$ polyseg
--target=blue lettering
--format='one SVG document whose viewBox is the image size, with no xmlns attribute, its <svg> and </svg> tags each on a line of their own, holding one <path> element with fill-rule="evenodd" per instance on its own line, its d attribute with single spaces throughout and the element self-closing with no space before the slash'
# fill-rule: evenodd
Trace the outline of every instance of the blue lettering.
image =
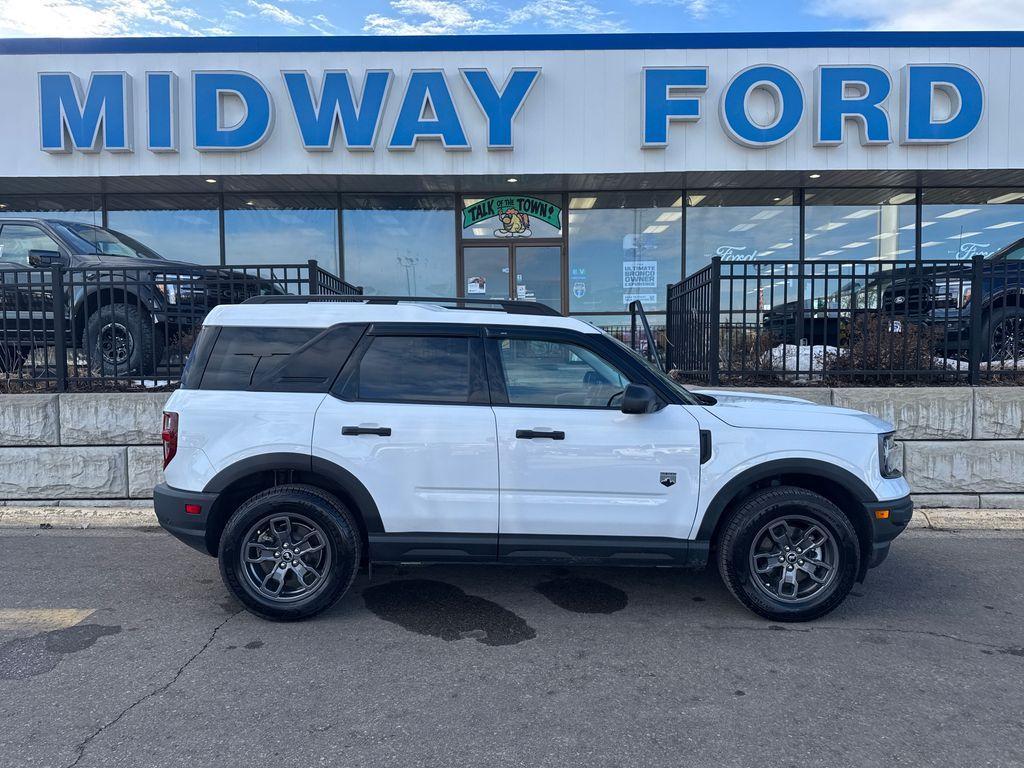
<svg viewBox="0 0 1024 768">
<path fill-rule="evenodd" d="M 976 75 L 965 67 L 957 65 L 911 65 L 904 67 L 902 74 L 902 101 L 901 140 L 903 144 L 921 144 L 951 143 L 965 138 L 979 125 L 984 109 L 984 95 L 982 86 Z M 948 99 L 951 106 L 950 116 L 936 121 L 934 114 L 934 99 L 936 92 L 942 92 Z"/>
<path fill-rule="evenodd" d="M 73 149 L 85 152 L 97 152 L 103 149 L 113 152 L 132 152 L 131 77 L 126 73 L 93 73 L 84 96 L 79 78 L 69 72 L 57 73 L 40 73 L 39 79 L 41 150 L 52 153 L 66 153 Z"/>
<path fill-rule="evenodd" d="M 730 136 L 736 142 L 749 147 L 766 147 L 782 142 L 796 130 L 802 117 L 804 100 L 802 89 L 794 75 L 784 68 L 774 65 L 765 64 L 749 67 L 736 74 L 728 85 L 722 97 L 720 114 L 723 125 Z M 759 89 L 767 91 L 775 101 L 775 118 L 769 125 L 761 125 L 752 118 L 748 109 L 748 100 L 752 92 Z"/>
<path fill-rule="evenodd" d="M 470 146 L 449 89 L 444 73 L 439 70 L 414 70 L 411 74 L 389 144 L 389 150 L 413 150 L 420 138 L 439 138 L 446 149 L 469 150 Z M 432 113 L 432 117 L 428 116 L 428 111 Z"/>
<path fill-rule="evenodd" d="M 264 86 L 254 76 L 241 72 L 194 72 L 193 77 L 194 119 L 194 141 L 196 149 L 202 151 L 242 151 L 256 148 L 269 136 L 273 122 L 273 105 L 269 94 Z M 223 121 L 221 97 L 224 93 L 237 96 L 245 106 L 244 117 L 234 126 L 224 126 Z"/>
<path fill-rule="evenodd" d="M 462 69 L 462 75 L 487 119 L 488 127 L 488 149 L 513 149 L 513 121 L 541 72 L 539 68 L 527 69 L 512 69 L 500 93 L 496 88 L 487 70 L 479 69 Z"/>
<path fill-rule="evenodd" d="M 319 98 L 314 100 L 311 81 L 307 72 L 283 72 L 293 110 L 305 148 L 310 151 L 329 151 L 333 149 L 337 124 L 341 123 L 346 148 L 350 150 L 373 150 L 385 102 L 392 78 L 392 72 L 388 70 L 366 71 L 361 97 L 356 101 L 348 71 L 325 71 Z"/>
<path fill-rule="evenodd" d="M 177 118 L 178 96 L 178 80 L 176 74 L 169 72 L 148 72 L 146 76 L 147 80 L 148 136 L 148 150 L 155 152 L 178 152 L 178 122 Z"/>
<path fill-rule="evenodd" d="M 891 90 L 891 80 L 886 70 L 873 66 L 822 65 L 816 71 L 816 84 L 815 145 L 841 145 L 845 139 L 846 120 L 855 120 L 861 127 L 861 145 L 887 144 L 891 142 L 889 118 L 884 103 Z M 859 90 L 856 96 L 847 95 L 851 86 Z"/>
<path fill-rule="evenodd" d="M 648 68 L 643 69 L 644 82 L 643 91 L 644 147 L 663 147 L 667 145 L 669 123 L 676 121 L 698 121 L 701 116 L 701 99 L 696 96 L 679 97 L 680 92 L 703 94 L 708 88 L 708 68 L 702 67 Z"/>
</svg>

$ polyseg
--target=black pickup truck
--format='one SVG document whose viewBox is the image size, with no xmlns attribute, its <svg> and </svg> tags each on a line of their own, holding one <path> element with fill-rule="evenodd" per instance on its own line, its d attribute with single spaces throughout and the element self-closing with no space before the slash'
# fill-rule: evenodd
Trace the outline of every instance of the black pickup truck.
<svg viewBox="0 0 1024 768">
<path fill-rule="evenodd" d="M 1024 359 L 1024 241 L 1023 237 L 986 257 L 980 264 L 980 293 L 974 296 L 973 262 L 945 263 L 896 263 L 882 267 L 863 278 L 849 281 L 840 289 L 818 299 L 778 304 L 765 311 L 762 322 L 764 330 L 782 343 L 841 346 L 853 324 L 868 317 L 882 317 L 897 331 L 904 324 L 916 324 L 933 329 L 937 353 L 949 357 L 967 358 L 973 329 L 981 350 L 980 359 L 984 361 L 1006 361 Z M 980 327 L 973 328 L 974 309 L 979 309 Z"/>
<path fill-rule="evenodd" d="M 209 309 L 221 303 L 238 303 L 256 295 L 286 293 L 281 286 L 257 276 L 232 270 L 169 260 L 132 238 L 110 229 L 72 221 L 32 218 L 5 218 L 0 221 L 0 351 L 7 370 L 16 367 L 38 348 L 53 348 L 61 328 L 67 348 L 83 352 L 92 371 L 104 376 L 151 375 L 161 366 L 167 348 L 199 326 Z"/>
</svg>

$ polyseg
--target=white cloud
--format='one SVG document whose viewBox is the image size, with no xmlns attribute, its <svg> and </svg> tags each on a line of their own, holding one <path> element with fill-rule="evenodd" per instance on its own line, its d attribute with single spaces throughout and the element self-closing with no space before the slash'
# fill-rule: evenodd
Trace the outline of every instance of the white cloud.
<svg viewBox="0 0 1024 768">
<path fill-rule="evenodd" d="M 194 9 L 163 0 L 0 0 L 0 35 L 17 36 L 98 36 L 117 35 L 198 34 L 194 24 L 202 19 Z"/>
<path fill-rule="evenodd" d="M 288 10 L 269 2 L 261 2 L 258 0 L 248 0 L 248 5 L 256 10 L 258 14 L 277 22 L 293 26 L 300 26 L 305 23 L 303 19 Z"/>
<path fill-rule="evenodd" d="M 925 31 L 1024 29 L 1024 0 L 925 0 L 860 0 L 852 4 L 848 0 L 813 0 L 810 4 L 811 13 L 828 18 L 855 20 L 877 30 Z"/>
<path fill-rule="evenodd" d="M 369 14 L 364 21 L 363 31 L 375 34 L 391 35 L 448 34 L 483 31 L 492 23 L 486 20 L 476 19 L 469 10 L 469 6 L 446 0 L 392 0 L 391 7 L 399 15 Z"/>
<path fill-rule="evenodd" d="M 718 0 L 630 0 L 636 5 L 666 5 L 684 7 L 691 17 L 698 20 L 702 20 L 708 17 L 712 11 L 719 5 Z"/>
<path fill-rule="evenodd" d="M 536 0 L 510 12 L 507 21 L 513 25 L 529 22 L 538 22 L 548 29 L 592 33 L 625 31 L 625 26 L 614 15 L 586 2 L 575 2 L 571 0 Z"/>
<path fill-rule="evenodd" d="M 571 0 L 533 0 L 515 8 L 502 7 L 479 0 L 390 0 L 392 14 L 370 13 L 364 20 L 363 31 L 371 34 L 400 35 L 489 33 L 510 33 L 526 31 L 523 27 L 538 26 L 547 31 L 610 32 L 624 31 L 624 26 L 614 15 L 586 2 L 575 2 Z"/>
</svg>

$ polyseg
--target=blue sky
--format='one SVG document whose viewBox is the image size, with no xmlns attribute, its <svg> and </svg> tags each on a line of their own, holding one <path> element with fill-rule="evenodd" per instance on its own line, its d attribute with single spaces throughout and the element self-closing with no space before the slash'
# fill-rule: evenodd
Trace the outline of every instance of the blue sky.
<svg viewBox="0 0 1024 768">
<path fill-rule="evenodd" d="M 797 31 L 867 29 L 923 30 L 1024 29 L 1024 0 L 734 0 L 0 0 L 0 36 L 224 35 L 457 34 L 577 32 Z"/>
</svg>

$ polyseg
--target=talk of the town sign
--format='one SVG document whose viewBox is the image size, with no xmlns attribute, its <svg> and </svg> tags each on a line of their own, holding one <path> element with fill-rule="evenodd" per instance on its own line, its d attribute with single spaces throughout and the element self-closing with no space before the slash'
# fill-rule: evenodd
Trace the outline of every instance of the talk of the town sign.
<svg viewBox="0 0 1024 768">
<path fill-rule="evenodd" d="M 910 64 L 899 70 L 897 87 L 889 70 L 871 65 L 818 65 L 809 89 L 790 70 L 774 64 L 761 64 L 733 73 L 716 106 L 724 132 L 739 145 L 755 148 L 773 146 L 788 139 L 811 111 L 815 146 L 842 145 L 852 123 L 863 145 L 946 144 L 964 139 L 979 125 L 984 109 L 984 90 L 978 77 L 968 68 L 953 64 Z M 446 150 L 471 150 L 452 89 L 465 88 L 486 124 L 487 150 L 513 150 L 513 123 L 542 75 L 541 68 L 515 68 L 496 80 L 487 69 L 463 69 L 454 77 L 439 69 L 412 70 L 400 84 L 392 70 L 367 70 L 358 78 L 348 71 L 323 71 L 314 77 L 307 71 L 281 71 L 296 138 L 308 152 L 333 151 L 339 139 L 347 152 L 376 150 L 386 105 L 399 85 L 402 91 L 395 120 L 387 128 L 386 148 L 392 151 L 413 151 L 421 140 L 439 140 Z M 47 153 L 90 152 L 133 152 L 138 141 L 154 154 L 178 152 L 179 76 L 172 71 L 146 71 L 141 89 L 127 72 L 94 72 L 84 78 L 70 72 L 42 72 L 38 76 L 41 149 Z M 282 130 L 271 90 L 254 75 L 239 71 L 193 71 L 191 76 L 192 147 L 203 152 L 241 152 L 258 148 L 274 130 Z M 640 145 L 655 150 L 669 145 L 671 123 L 705 120 L 705 96 L 709 83 L 709 67 L 644 67 L 637 108 L 642 110 Z M 750 103 L 758 92 L 771 98 L 773 118 L 767 121 L 753 116 Z M 145 99 L 145 126 L 133 126 L 133 100 Z M 242 117 L 230 125 L 225 115 L 226 99 L 235 99 Z M 891 94 L 898 98 L 898 116 L 890 116 L 887 106 Z M 947 108 L 937 109 L 938 97 Z"/>
</svg>

